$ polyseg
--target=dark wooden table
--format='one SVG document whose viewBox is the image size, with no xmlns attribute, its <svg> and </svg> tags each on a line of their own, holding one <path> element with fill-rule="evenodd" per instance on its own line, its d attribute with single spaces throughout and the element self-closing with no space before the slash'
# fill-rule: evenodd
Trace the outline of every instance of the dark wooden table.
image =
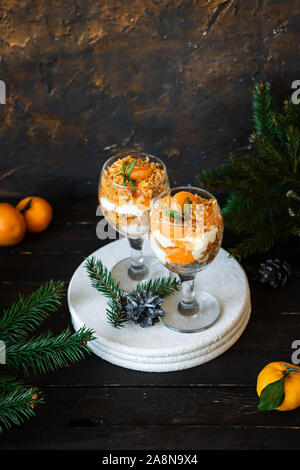
<svg viewBox="0 0 300 470">
<path fill-rule="evenodd" d="M 300 408 L 291 412 L 257 411 L 256 379 L 259 372 L 267 363 L 278 360 L 291 361 L 293 340 L 300 339 L 299 278 L 299 265 L 294 253 L 294 248 L 292 244 L 286 246 L 280 254 L 293 265 L 293 277 L 285 288 L 276 290 L 254 281 L 250 282 L 253 308 L 250 322 L 238 342 L 221 356 L 206 364 L 187 370 L 169 373 L 146 373 L 129 370 L 115 366 L 93 355 L 76 365 L 45 376 L 30 377 L 27 383 L 39 385 L 44 393 L 47 403 L 39 406 L 35 417 L 20 427 L 15 427 L 0 436 L 0 449 L 135 449 L 199 449 L 300 449 Z M 97 215 L 95 199 L 76 202 L 61 200 L 55 207 L 55 220 L 51 227 L 39 235 L 27 235 L 20 245 L 7 249 L 2 247 L 0 261 L 1 271 L 1 307 L 7 306 L 17 298 L 18 293 L 29 294 L 41 284 L 51 279 L 65 281 L 66 287 L 74 271 L 83 259 L 103 243 L 96 236 Z M 66 299 L 63 306 L 44 325 L 44 330 L 51 328 L 56 333 L 71 324 Z"/>
</svg>

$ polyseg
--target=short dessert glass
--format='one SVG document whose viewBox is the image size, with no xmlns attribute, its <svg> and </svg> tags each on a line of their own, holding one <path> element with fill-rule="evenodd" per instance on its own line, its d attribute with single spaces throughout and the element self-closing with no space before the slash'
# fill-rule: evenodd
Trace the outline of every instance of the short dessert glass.
<svg viewBox="0 0 300 470">
<path fill-rule="evenodd" d="M 221 246 L 223 235 L 223 221 L 220 208 L 215 197 L 205 190 L 195 187 L 178 187 L 162 193 L 155 200 L 151 208 L 149 237 L 153 251 L 162 264 L 172 272 L 177 273 L 181 281 L 181 290 L 165 299 L 162 305 L 166 315 L 160 319 L 169 328 L 179 332 L 190 333 L 202 331 L 213 325 L 219 317 L 221 310 L 219 302 L 211 293 L 200 290 L 195 291 L 194 284 L 196 274 L 207 266 L 216 256 Z"/>
<path fill-rule="evenodd" d="M 113 266 L 111 270 L 112 278 L 118 282 L 121 289 L 128 292 L 134 290 L 139 282 L 155 278 L 169 275 L 168 271 L 152 256 L 143 256 L 142 249 L 144 239 L 148 236 L 150 207 L 155 197 L 163 191 L 170 188 L 165 164 L 158 157 L 139 151 L 129 151 L 112 156 L 106 161 L 101 171 L 98 194 L 102 212 L 109 224 L 118 232 L 128 238 L 131 249 L 131 256 L 122 260 Z"/>
</svg>

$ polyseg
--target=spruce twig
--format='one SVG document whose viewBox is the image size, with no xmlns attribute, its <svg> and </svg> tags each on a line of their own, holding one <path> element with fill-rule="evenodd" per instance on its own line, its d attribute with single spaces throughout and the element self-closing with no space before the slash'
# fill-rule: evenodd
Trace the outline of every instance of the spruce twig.
<svg viewBox="0 0 300 470">
<path fill-rule="evenodd" d="M 63 283 L 50 281 L 27 297 L 20 296 L 18 301 L 8 308 L 0 315 L 0 339 L 6 343 L 6 365 L 0 366 L 0 433 L 4 427 L 10 428 L 12 424 L 18 425 L 33 415 L 36 404 L 43 402 L 43 398 L 39 389 L 35 387 L 27 388 L 21 380 L 10 376 L 9 371 L 14 370 L 18 372 L 47 372 L 55 370 L 61 367 L 66 367 L 84 357 L 84 354 L 91 352 L 86 343 L 93 339 L 93 331 L 84 327 L 72 334 L 68 328 L 56 336 L 49 332 L 34 338 L 27 339 L 26 336 L 42 323 L 45 318 L 60 305 L 63 292 Z"/>
<path fill-rule="evenodd" d="M 85 353 L 90 353 L 90 349 L 87 345 L 87 341 L 94 339 L 92 330 L 83 327 L 72 334 L 68 327 L 58 335 L 54 335 L 50 332 L 42 334 L 37 337 L 22 340 L 13 345 L 9 345 L 6 350 L 6 364 L 9 369 L 23 371 L 26 375 L 30 372 L 37 373 L 46 373 L 51 372 L 63 367 L 67 367 L 71 364 L 78 361 L 84 357 Z"/>
<path fill-rule="evenodd" d="M 85 266 L 92 285 L 96 289 L 108 299 L 106 311 L 107 321 L 114 327 L 118 328 L 123 326 L 128 320 L 125 308 L 128 296 L 132 296 L 136 292 L 143 290 L 150 291 L 154 294 L 158 294 L 162 299 L 180 289 L 180 282 L 175 279 L 167 278 L 159 278 L 139 283 L 135 291 L 129 294 L 121 290 L 118 283 L 112 279 L 110 271 L 104 266 L 101 260 L 97 260 L 93 257 L 86 260 Z"/>
<path fill-rule="evenodd" d="M 10 344 L 23 338 L 29 333 L 35 330 L 49 314 L 55 310 L 60 303 L 64 290 L 64 286 L 62 282 L 53 283 L 55 282 L 51 281 L 43 285 L 29 296 L 25 297 L 20 295 L 18 301 L 13 303 L 9 308 L 5 309 L 0 317 L 0 339 L 7 344 Z"/>
<path fill-rule="evenodd" d="M 86 260 L 85 267 L 87 271 L 93 287 L 104 295 L 109 298 L 113 297 L 117 300 L 121 300 L 125 293 L 119 288 L 119 283 L 112 279 L 111 274 L 107 268 L 103 264 L 101 260 L 97 260 L 95 257 L 91 257 Z"/>
<path fill-rule="evenodd" d="M 270 92 L 270 83 L 258 83 L 254 85 L 253 96 L 253 118 L 256 134 L 261 135 L 272 138 L 275 134 L 275 125 L 274 123 L 275 113 L 272 106 L 272 102 Z"/>
<path fill-rule="evenodd" d="M 146 282 L 142 282 L 138 284 L 136 290 L 139 291 L 143 290 L 148 292 L 150 291 L 154 294 L 159 295 L 162 299 L 170 295 L 175 292 L 180 290 L 181 283 L 175 277 L 173 280 L 169 277 L 170 278 L 160 278 L 152 279 Z"/>
<path fill-rule="evenodd" d="M 229 250 L 232 255 L 239 258 L 246 257 L 252 254 L 268 251 L 280 237 L 287 237 L 300 233 L 300 177 L 299 173 L 300 155 L 300 109 L 289 101 L 285 101 L 283 111 L 279 113 L 273 109 L 269 84 L 256 84 L 253 93 L 253 112 L 254 130 L 250 139 L 254 151 L 253 155 L 246 155 L 239 157 L 231 155 L 227 162 L 214 169 L 203 171 L 197 178 L 201 185 L 210 190 L 224 190 L 229 192 L 223 212 L 225 226 L 234 232 L 245 236 L 244 240 Z"/>
<path fill-rule="evenodd" d="M 118 283 L 112 279 L 111 274 L 101 261 L 91 257 L 86 260 L 85 266 L 92 285 L 96 289 L 108 299 L 106 313 L 108 322 L 114 327 L 117 328 L 122 327 L 127 320 L 127 317 L 124 309 L 126 302 L 126 293 L 121 290 Z"/>
<path fill-rule="evenodd" d="M 19 386 L 14 390 L 9 390 L 9 392 L 3 393 L 0 394 L 0 432 L 2 432 L 4 427 L 8 429 L 13 425 L 11 424 L 19 425 L 34 415 L 34 409 L 36 404 L 45 402 L 40 390 L 36 387 L 28 388 Z"/>
</svg>

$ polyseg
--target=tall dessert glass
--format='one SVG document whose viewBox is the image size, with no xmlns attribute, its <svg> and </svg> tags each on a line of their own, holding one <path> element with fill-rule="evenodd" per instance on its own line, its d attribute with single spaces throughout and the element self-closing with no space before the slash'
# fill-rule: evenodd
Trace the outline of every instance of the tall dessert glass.
<svg viewBox="0 0 300 470">
<path fill-rule="evenodd" d="M 152 248 L 156 256 L 164 266 L 179 276 L 181 281 L 181 291 L 165 299 L 162 306 L 166 314 L 160 319 L 166 326 L 174 330 L 187 333 L 198 332 L 206 329 L 216 322 L 220 314 L 220 306 L 218 300 L 208 292 L 194 289 L 194 282 L 196 274 L 207 266 L 216 256 L 220 248 L 223 235 L 223 222 L 220 209 L 215 197 L 206 191 L 195 187 L 178 187 L 165 191 L 156 198 L 152 206 L 150 216 L 150 230 L 149 235 Z"/>
<path fill-rule="evenodd" d="M 128 238 L 131 249 L 131 256 L 120 261 L 111 270 L 112 277 L 118 282 L 121 289 L 128 292 L 134 290 L 139 282 L 154 278 L 168 275 L 168 271 L 157 261 L 155 257 L 143 256 L 142 249 L 144 239 L 148 236 L 150 207 L 155 197 L 163 191 L 169 189 L 169 183 L 165 165 L 159 158 L 139 151 L 134 151 L 118 154 L 108 159 L 105 163 L 102 170 L 99 183 L 99 202 L 104 216 L 114 229 Z"/>
</svg>

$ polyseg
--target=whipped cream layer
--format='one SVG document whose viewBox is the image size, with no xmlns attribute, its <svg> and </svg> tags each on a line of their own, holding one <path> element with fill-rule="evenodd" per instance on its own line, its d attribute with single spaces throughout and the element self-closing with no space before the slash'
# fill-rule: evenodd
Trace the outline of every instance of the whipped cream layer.
<svg viewBox="0 0 300 470">
<path fill-rule="evenodd" d="M 213 243 L 216 238 L 218 230 L 218 226 L 212 226 L 210 229 L 202 234 L 202 237 L 184 237 L 176 241 L 192 243 L 192 253 L 195 260 L 201 257 L 202 253 L 206 251 L 209 243 Z M 159 230 L 155 230 L 152 235 L 163 248 L 175 247 L 177 242 L 169 238 L 163 236 Z"/>
<path fill-rule="evenodd" d="M 138 217 L 142 216 L 148 209 L 145 205 L 144 209 L 139 208 L 138 206 L 131 201 L 127 204 L 121 205 L 123 206 L 118 206 L 114 204 L 107 199 L 101 196 L 100 201 L 101 205 L 104 209 L 108 211 L 112 211 L 119 214 L 123 214 L 132 215 Z"/>
<path fill-rule="evenodd" d="M 148 231 L 148 225 L 141 225 L 135 224 L 123 225 L 119 224 L 118 226 L 118 230 L 125 235 L 133 238 L 137 238 L 142 237 L 146 235 Z"/>
<path fill-rule="evenodd" d="M 214 226 L 212 226 L 209 230 L 203 233 L 203 237 L 201 239 L 197 239 L 196 242 L 193 247 L 194 248 L 192 252 L 193 256 L 196 260 L 201 257 L 201 256 L 207 249 L 209 243 L 213 243 L 215 240 L 217 235 L 218 229 L 218 227 Z"/>
<path fill-rule="evenodd" d="M 153 235 L 150 234 L 150 243 L 153 251 L 158 260 L 163 264 L 167 263 L 166 262 L 166 256 L 164 251 L 160 248 L 155 239 Z"/>
</svg>

